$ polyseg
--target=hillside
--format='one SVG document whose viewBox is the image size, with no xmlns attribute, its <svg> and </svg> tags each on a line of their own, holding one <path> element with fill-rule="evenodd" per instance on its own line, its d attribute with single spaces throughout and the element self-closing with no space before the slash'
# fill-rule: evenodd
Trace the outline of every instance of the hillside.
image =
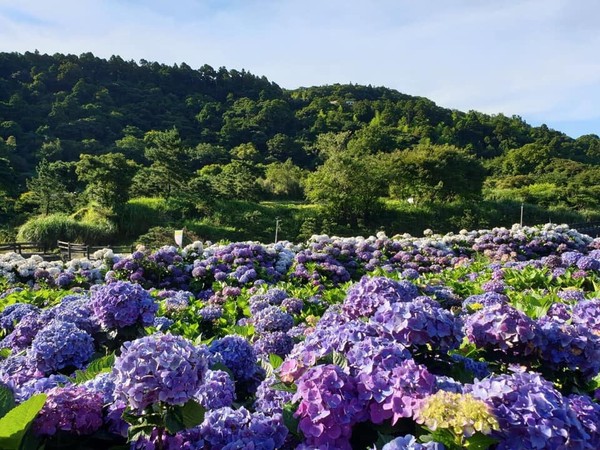
<svg viewBox="0 0 600 450">
<path fill-rule="evenodd" d="M 337 85 L 285 90 L 263 76 L 206 65 L 196 69 L 184 64 L 171 66 L 145 61 L 125 61 L 116 55 L 106 60 L 91 55 L 47 55 L 31 53 L 0 53 L 0 188 L 4 199 L 1 210 L 3 221 L 18 224 L 35 213 L 72 212 L 95 201 L 111 209 L 136 196 L 191 198 L 202 192 L 202 202 L 192 201 L 196 215 L 210 210 L 215 200 L 307 200 L 328 207 L 318 190 L 328 167 L 344 154 L 348 161 L 360 160 L 359 166 L 379 181 L 371 190 L 365 204 L 380 197 L 402 200 L 410 198 L 422 203 L 478 198 L 494 202 L 512 201 L 529 203 L 541 208 L 560 207 L 573 211 L 597 211 L 600 181 L 600 139 L 595 134 L 573 139 L 546 126 L 532 127 L 517 116 L 491 115 L 446 109 L 425 98 L 411 96 L 384 87 Z M 360 204 L 354 210 L 330 212 L 335 221 L 353 226 L 371 221 L 373 214 L 359 214 Z M 40 200 L 40 179 L 53 179 Z M 112 171 L 129 181 L 121 184 L 106 175 Z M 115 187 L 122 191 L 118 198 L 106 200 Z M 369 170 L 362 166 L 372 159 L 376 161 Z M 471 171 L 460 172 L 467 165 Z"/>
</svg>

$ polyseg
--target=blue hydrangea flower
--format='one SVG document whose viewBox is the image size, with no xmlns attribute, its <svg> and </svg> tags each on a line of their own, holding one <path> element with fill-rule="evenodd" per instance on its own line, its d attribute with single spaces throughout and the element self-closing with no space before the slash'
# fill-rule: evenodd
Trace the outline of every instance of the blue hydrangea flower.
<svg viewBox="0 0 600 450">
<path fill-rule="evenodd" d="M 257 333 L 274 332 L 278 331 L 285 332 L 291 329 L 294 324 L 294 319 L 289 313 L 282 311 L 278 306 L 269 306 L 263 309 L 262 309 L 255 314 L 252 320 Z"/>
<path fill-rule="evenodd" d="M 36 314 L 39 312 L 39 308 L 33 305 L 25 303 L 15 303 L 4 308 L 0 314 L 0 329 L 10 332 L 14 329 L 14 325 L 20 321 L 24 317 L 29 314 Z"/>
<path fill-rule="evenodd" d="M 116 359 L 113 371 L 115 378 L 115 398 L 124 400 L 135 411 L 140 412 L 152 403 L 161 402 L 172 405 L 182 405 L 192 398 L 202 384 L 207 368 L 208 355 L 205 347 L 196 347 L 188 340 L 182 337 L 159 333 L 125 343 L 122 348 L 121 355 Z"/>
<path fill-rule="evenodd" d="M 89 360 L 94 352 L 94 342 L 92 337 L 86 332 L 80 329 L 72 323 L 62 321 L 55 319 L 49 323 L 46 327 L 39 331 L 34 339 L 28 352 L 29 357 L 34 361 L 40 371 L 47 374 L 53 372 L 69 367 L 77 368 L 82 368 Z"/>
<path fill-rule="evenodd" d="M 203 320 L 210 322 L 217 320 L 222 317 L 223 313 L 223 307 L 216 305 L 207 305 L 199 310 L 198 313 Z"/>
<path fill-rule="evenodd" d="M 165 310 L 168 312 L 175 312 L 184 310 L 188 307 L 190 302 L 190 298 L 193 298 L 193 294 L 191 292 L 185 291 L 180 290 L 172 293 L 172 295 L 169 295 L 164 301 Z"/>
<path fill-rule="evenodd" d="M 274 450 L 282 447 L 288 432 L 287 428 L 283 424 L 281 416 L 276 414 L 270 418 L 261 413 L 251 413 L 243 407 L 236 409 L 225 407 L 216 410 L 208 411 L 202 424 L 198 427 L 199 433 L 205 444 L 204 448 L 229 450 L 240 449 Z"/>
<path fill-rule="evenodd" d="M 294 345 L 292 337 L 285 333 L 280 331 L 269 333 L 263 333 L 254 343 L 254 348 L 258 356 L 268 357 L 270 354 L 274 354 L 284 358 L 290 353 Z"/>
<path fill-rule="evenodd" d="M 158 316 L 154 318 L 153 327 L 154 327 L 159 331 L 164 332 L 168 330 L 173 324 L 174 322 L 173 320 L 163 316 Z"/>
<path fill-rule="evenodd" d="M 418 300 L 405 303 L 384 304 L 374 314 L 370 322 L 377 327 L 381 335 L 389 337 L 408 347 L 421 347 L 429 344 L 435 349 L 443 352 L 458 347 L 462 339 L 461 323 L 451 312 L 443 308 L 436 302 L 426 297 Z"/>
<path fill-rule="evenodd" d="M 440 443 L 432 441 L 425 443 L 419 443 L 416 438 L 412 435 L 406 435 L 401 437 L 398 437 L 387 443 L 382 447 L 382 450 L 445 450 L 445 446 Z"/>
<path fill-rule="evenodd" d="M 500 440 L 497 446 L 498 450 L 557 448 L 586 448 L 587 433 L 566 399 L 555 389 L 553 385 L 536 374 L 528 373 L 516 373 L 509 375 L 501 375 L 489 377 L 470 385 L 465 386 L 465 390 L 489 405 L 492 413 L 498 420 L 501 429 L 492 432 L 492 436 Z"/>
<path fill-rule="evenodd" d="M 101 393 L 104 404 L 108 404 L 113 402 L 114 398 L 115 382 L 115 374 L 112 372 L 108 372 L 99 374 L 94 378 L 82 384 L 90 391 Z"/>
<path fill-rule="evenodd" d="M 60 304 L 43 312 L 43 316 L 58 318 L 64 322 L 69 322 L 74 324 L 79 328 L 91 334 L 95 333 L 99 328 L 99 324 L 95 319 L 90 301 L 88 297 L 84 295 L 70 295 L 63 298 Z"/>
<path fill-rule="evenodd" d="M 249 380 L 254 376 L 257 366 L 257 357 L 253 347 L 244 337 L 237 335 L 228 335 L 211 343 L 209 347 L 210 351 L 214 354 L 218 354 L 222 359 L 223 364 L 231 371 L 236 380 Z"/>
<path fill-rule="evenodd" d="M 15 393 L 15 400 L 20 403 L 28 399 L 35 394 L 43 393 L 53 388 L 71 384 L 70 378 L 61 374 L 51 374 L 50 376 L 41 378 L 31 378 L 20 386 Z"/>
</svg>

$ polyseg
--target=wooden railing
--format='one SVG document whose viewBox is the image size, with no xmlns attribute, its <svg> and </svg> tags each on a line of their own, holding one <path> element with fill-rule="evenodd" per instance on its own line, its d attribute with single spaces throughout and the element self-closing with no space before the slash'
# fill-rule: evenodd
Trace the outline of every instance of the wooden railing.
<svg viewBox="0 0 600 450">
<path fill-rule="evenodd" d="M 66 261 L 73 259 L 75 257 L 85 257 L 88 259 L 92 259 L 94 253 L 99 250 L 107 248 L 111 249 L 116 253 L 132 253 L 134 250 L 133 246 L 116 246 L 112 245 L 94 246 L 86 244 L 66 242 L 64 241 L 57 241 L 57 246 L 61 254 L 61 258 Z"/>
<path fill-rule="evenodd" d="M 26 257 L 34 255 L 39 255 L 47 260 L 62 259 L 66 261 L 70 260 L 76 257 L 85 257 L 89 259 L 93 259 L 93 254 L 98 250 L 106 248 L 110 248 L 116 253 L 131 253 L 135 250 L 133 246 L 116 246 L 112 245 L 94 246 L 86 244 L 57 241 L 56 247 L 50 247 L 39 243 L 29 242 L 13 242 L 0 244 L 0 254 L 5 253 L 14 252 Z"/>
<path fill-rule="evenodd" d="M 43 244 L 31 242 L 14 242 L 8 243 L 0 244 L 0 253 L 14 252 L 22 255 L 43 254 L 47 253 L 50 249 L 43 245 Z"/>
</svg>

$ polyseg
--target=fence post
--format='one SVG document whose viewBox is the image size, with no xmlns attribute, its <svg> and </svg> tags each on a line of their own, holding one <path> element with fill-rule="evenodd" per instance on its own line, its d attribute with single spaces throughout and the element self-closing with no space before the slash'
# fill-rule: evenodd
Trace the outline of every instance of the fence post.
<svg viewBox="0 0 600 450">
<path fill-rule="evenodd" d="M 86 245 L 86 256 L 89 261 L 90 258 L 90 246 L 88 245 Z"/>
<path fill-rule="evenodd" d="M 72 260 L 71 249 L 71 244 L 69 241 L 67 244 L 68 249 L 67 247 L 68 253 L 68 259 L 69 261 Z"/>
</svg>

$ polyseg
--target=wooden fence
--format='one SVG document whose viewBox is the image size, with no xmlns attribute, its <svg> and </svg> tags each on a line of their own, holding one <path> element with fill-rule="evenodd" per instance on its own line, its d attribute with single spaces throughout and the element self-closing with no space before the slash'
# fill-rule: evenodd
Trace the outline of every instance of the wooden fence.
<svg viewBox="0 0 600 450">
<path fill-rule="evenodd" d="M 74 243 L 62 241 L 57 241 L 57 246 L 63 260 L 68 261 L 76 257 L 85 257 L 88 259 L 92 259 L 95 252 L 102 249 L 108 248 L 112 249 L 116 253 L 131 253 L 135 250 L 133 246 L 115 246 L 111 245 L 99 246 L 94 246 L 86 244 Z"/>
<path fill-rule="evenodd" d="M 86 244 L 57 241 L 57 246 L 53 248 L 49 248 L 41 244 L 32 242 L 16 242 L 0 244 L 0 254 L 10 252 L 14 252 L 26 257 L 34 255 L 39 255 L 47 260 L 62 259 L 66 261 L 70 260 L 76 257 L 85 257 L 89 259 L 93 259 L 93 254 L 98 250 L 106 248 L 110 248 L 116 253 L 131 253 L 135 250 L 133 246 L 114 246 L 110 245 L 100 246 L 94 246 Z"/>
<path fill-rule="evenodd" d="M 8 243 L 0 244 L 0 253 L 14 252 L 24 256 L 29 256 L 35 254 L 47 254 L 51 250 L 45 246 L 39 243 L 29 242 L 14 242 Z"/>
</svg>

